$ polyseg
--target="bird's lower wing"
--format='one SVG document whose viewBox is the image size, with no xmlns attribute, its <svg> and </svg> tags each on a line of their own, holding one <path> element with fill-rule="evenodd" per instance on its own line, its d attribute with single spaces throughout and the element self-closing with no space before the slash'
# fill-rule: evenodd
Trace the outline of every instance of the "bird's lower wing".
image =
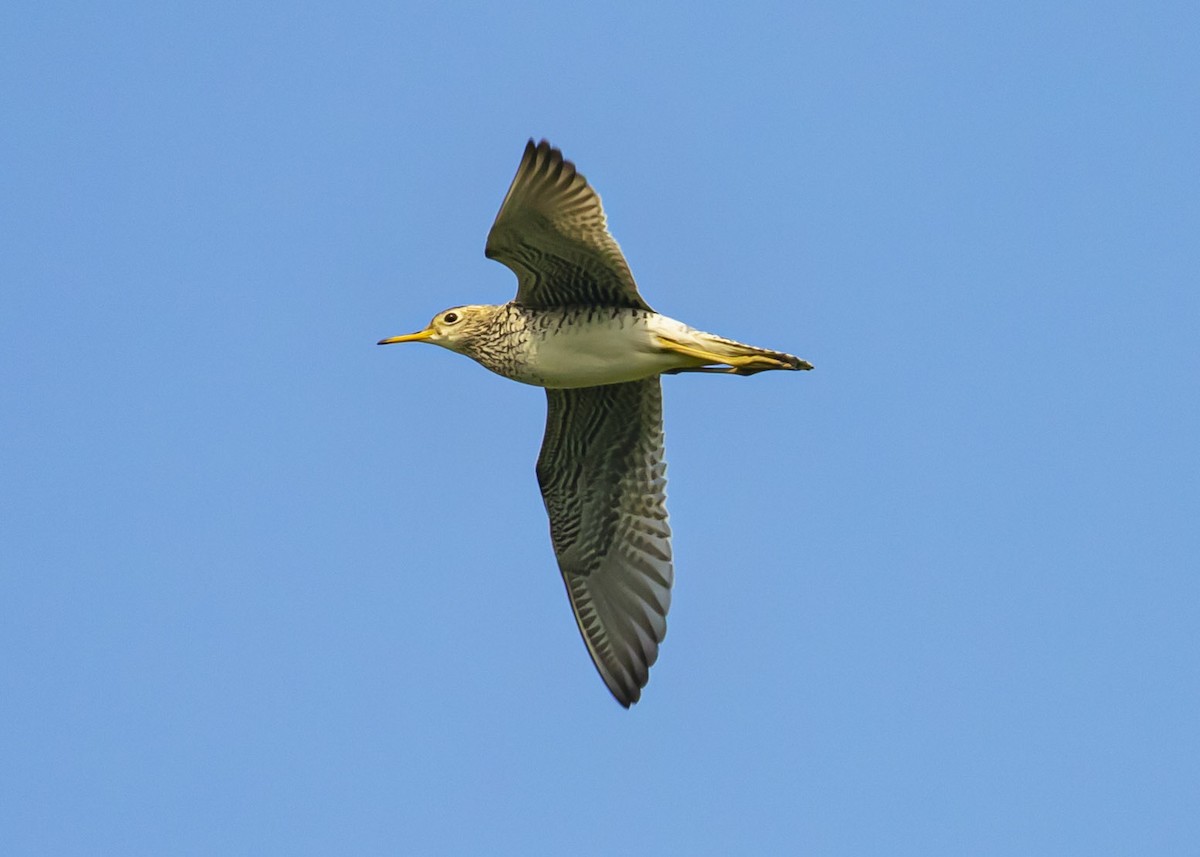
<svg viewBox="0 0 1200 857">
<path fill-rule="evenodd" d="M 666 506 L 660 383 L 657 377 L 646 380 L 579 389 L 547 389 L 548 409 L 546 432 L 536 470 L 549 519 L 552 541 L 577 622 L 592 659 L 610 691 L 626 707 L 638 700 L 665 634 L 673 572 Z"/>
</svg>

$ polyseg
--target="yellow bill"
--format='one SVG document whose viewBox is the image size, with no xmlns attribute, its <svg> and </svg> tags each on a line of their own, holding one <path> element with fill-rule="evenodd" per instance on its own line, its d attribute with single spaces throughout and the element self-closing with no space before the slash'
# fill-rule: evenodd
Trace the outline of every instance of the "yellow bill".
<svg viewBox="0 0 1200 857">
<path fill-rule="evenodd" d="M 428 339 L 434 335 L 436 331 L 432 327 L 428 327 L 420 331 L 414 333 L 387 338 L 379 341 L 377 344 L 382 345 L 424 340 Z"/>
</svg>

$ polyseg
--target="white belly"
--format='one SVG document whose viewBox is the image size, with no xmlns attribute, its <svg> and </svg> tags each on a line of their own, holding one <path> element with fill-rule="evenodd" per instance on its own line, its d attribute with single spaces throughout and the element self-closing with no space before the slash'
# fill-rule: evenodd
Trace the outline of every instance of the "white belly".
<svg viewBox="0 0 1200 857">
<path fill-rule="evenodd" d="M 565 325 L 533 339 L 519 380 L 545 387 L 566 388 L 603 385 L 643 379 L 692 362 L 660 347 L 655 337 L 657 331 L 678 334 L 691 330 L 684 324 L 662 316 L 639 317 L 631 315 L 614 320 L 608 318 L 593 324 Z"/>
</svg>

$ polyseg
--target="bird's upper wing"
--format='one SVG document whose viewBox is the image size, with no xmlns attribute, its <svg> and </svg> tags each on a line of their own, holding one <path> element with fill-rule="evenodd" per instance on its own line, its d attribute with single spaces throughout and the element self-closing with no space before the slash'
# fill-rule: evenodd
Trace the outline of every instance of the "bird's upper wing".
<svg viewBox="0 0 1200 857">
<path fill-rule="evenodd" d="M 608 231 L 600 198 L 574 166 L 544 140 L 535 145 L 530 139 L 518 169 L 487 238 L 485 254 L 515 271 L 519 281 L 516 303 L 531 307 L 602 306 L 650 309 L 641 296 L 619 246 Z"/>
<path fill-rule="evenodd" d="M 550 522 L 553 545 L 580 631 L 598 671 L 616 699 L 626 707 L 638 700 L 665 635 L 673 573 L 665 497 L 666 486 L 659 378 L 577 389 L 547 389 L 548 409 L 546 432 L 537 466 L 537 474 Z"/>
</svg>

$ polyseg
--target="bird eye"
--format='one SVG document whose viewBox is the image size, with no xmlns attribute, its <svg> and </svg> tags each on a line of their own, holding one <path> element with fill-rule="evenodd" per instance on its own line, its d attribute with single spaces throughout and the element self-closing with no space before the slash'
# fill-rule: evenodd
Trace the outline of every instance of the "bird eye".
<svg viewBox="0 0 1200 857">
<path fill-rule="evenodd" d="M 458 321 L 459 317 L 457 313 L 451 312 L 445 315 L 443 321 L 448 324 L 453 324 Z"/>
</svg>

